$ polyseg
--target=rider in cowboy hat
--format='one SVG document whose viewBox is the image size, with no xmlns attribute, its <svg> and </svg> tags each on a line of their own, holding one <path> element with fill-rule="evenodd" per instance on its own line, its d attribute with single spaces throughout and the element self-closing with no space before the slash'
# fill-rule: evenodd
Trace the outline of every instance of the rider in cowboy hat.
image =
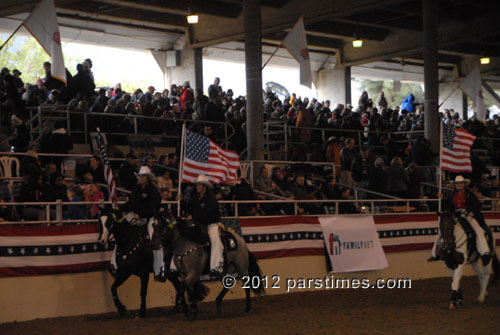
<svg viewBox="0 0 500 335">
<path fill-rule="evenodd" d="M 220 215 L 217 201 L 212 191 L 213 187 L 206 175 L 199 175 L 195 181 L 196 187 L 196 194 L 188 200 L 184 200 L 181 205 L 184 210 L 191 215 L 195 224 L 198 224 L 207 229 L 211 245 L 211 251 L 210 268 L 212 276 L 217 277 L 222 273 L 224 268 L 223 245 L 220 238 L 219 229 Z"/>
<path fill-rule="evenodd" d="M 451 211 L 456 216 L 467 220 L 467 221 L 473 229 L 476 235 L 476 247 L 485 266 L 490 262 L 492 256 L 486 239 L 485 230 L 486 224 L 483 216 L 481 212 L 481 203 L 474 193 L 468 190 L 466 186 L 470 184 L 470 179 L 464 179 L 462 175 L 457 175 L 454 181 L 454 191 L 443 198 L 443 209 Z M 435 251 L 433 247 L 433 256 L 435 256 Z"/>
<path fill-rule="evenodd" d="M 125 218 L 129 223 L 141 225 L 147 225 L 147 228 L 150 239 L 153 232 L 153 222 L 161 204 L 161 197 L 157 188 L 152 182 L 154 175 L 148 166 L 142 166 L 140 169 L 138 174 L 139 178 L 138 183 L 133 190 L 129 197 L 129 201 L 121 206 L 120 205 L 120 210 L 125 213 Z M 154 266 L 155 280 L 162 281 L 166 280 L 165 268 L 163 262 L 163 249 L 153 251 L 154 257 Z M 112 265 L 117 264 L 112 261 Z M 113 269 L 110 270 L 113 274 Z"/>
</svg>

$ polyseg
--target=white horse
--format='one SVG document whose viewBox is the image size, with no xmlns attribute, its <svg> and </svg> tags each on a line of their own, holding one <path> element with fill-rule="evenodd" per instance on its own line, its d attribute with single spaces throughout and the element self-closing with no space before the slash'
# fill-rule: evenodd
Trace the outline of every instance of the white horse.
<svg viewBox="0 0 500 335">
<path fill-rule="evenodd" d="M 470 263 L 477 274 L 479 278 L 480 286 L 480 291 L 477 301 L 482 304 L 487 296 L 487 287 L 489 283 L 491 274 L 493 274 L 492 281 L 496 281 L 500 274 L 500 266 L 497 256 L 495 252 L 494 241 L 491 250 L 493 257 L 485 266 L 475 247 L 471 246 L 469 237 L 460 223 L 456 222 L 454 217 L 451 212 L 440 213 L 440 220 L 439 224 L 441 235 L 441 253 L 452 278 L 452 283 L 451 285 L 452 293 L 449 305 L 450 309 L 459 307 L 462 303 L 462 293 L 460 287 L 460 281 L 462 277 L 464 268 L 467 263 Z"/>
</svg>

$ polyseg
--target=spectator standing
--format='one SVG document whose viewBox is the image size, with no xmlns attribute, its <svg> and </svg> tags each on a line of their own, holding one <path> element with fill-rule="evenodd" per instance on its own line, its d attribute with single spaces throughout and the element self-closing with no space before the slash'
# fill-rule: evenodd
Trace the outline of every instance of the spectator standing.
<svg viewBox="0 0 500 335">
<path fill-rule="evenodd" d="M 136 175 L 137 163 L 136 161 L 137 157 L 132 153 L 127 153 L 125 162 L 120 166 L 118 176 L 119 174 L 119 180 L 121 185 L 128 190 L 132 191 L 137 184 L 137 179 Z"/>
<path fill-rule="evenodd" d="M 221 96 L 222 94 L 222 88 L 220 85 L 220 79 L 219 77 L 215 77 L 214 79 L 214 83 L 210 85 L 208 89 L 208 93 L 209 97 L 216 96 Z"/>
<path fill-rule="evenodd" d="M 400 157 L 397 156 L 392 159 L 390 166 L 386 170 L 388 178 L 387 179 L 387 190 L 388 194 L 401 198 L 405 198 L 408 188 L 407 183 L 408 185 L 409 179 L 406 170 L 404 169 L 402 161 Z"/>
<path fill-rule="evenodd" d="M 9 141 L 9 143 L 13 152 L 26 152 L 28 149 L 30 138 L 29 132 L 22 118 L 14 113 L 11 118 L 11 124 L 14 129 L 14 133 Z"/>
<path fill-rule="evenodd" d="M 341 170 L 340 175 L 340 179 L 341 183 L 347 186 L 351 187 L 356 186 L 352 176 L 352 164 L 356 156 L 356 152 L 354 148 L 355 142 L 353 138 L 349 137 L 345 139 L 345 143 L 344 147 L 340 152 Z"/>
</svg>

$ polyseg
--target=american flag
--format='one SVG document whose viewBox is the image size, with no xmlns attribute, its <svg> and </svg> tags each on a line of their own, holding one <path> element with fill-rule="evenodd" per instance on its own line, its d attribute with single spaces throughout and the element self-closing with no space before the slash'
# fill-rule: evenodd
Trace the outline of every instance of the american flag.
<svg viewBox="0 0 500 335">
<path fill-rule="evenodd" d="M 441 149 L 441 169 L 453 172 L 472 172 L 472 169 L 470 153 L 470 149 L 476 137 L 464 129 L 455 127 L 454 125 L 444 124 L 443 127 L 443 141 Z"/>
<path fill-rule="evenodd" d="M 220 183 L 227 180 L 235 180 L 237 175 L 237 170 L 240 164 L 238 156 L 235 151 L 225 150 L 206 137 L 186 130 L 185 153 L 183 158 L 182 175 L 182 182 L 192 182 L 196 180 L 199 175 L 206 175 L 211 183 Z"/>
<path fill-rule="evenodd" d="M 109 163 L 108 157 L 107 156 L 105 144 L 102 136 L 99 129 L 97 129 L 96 142 L 99 148 L 102 161 L 103 162 L 105 178 L 107 185 L 109 193 L 109 200 L 113 202 L 113 207 L 116 208 L 117 206 L 117 196 L 116 187 L 113 176 L 113 172 Z"/>
</svg>

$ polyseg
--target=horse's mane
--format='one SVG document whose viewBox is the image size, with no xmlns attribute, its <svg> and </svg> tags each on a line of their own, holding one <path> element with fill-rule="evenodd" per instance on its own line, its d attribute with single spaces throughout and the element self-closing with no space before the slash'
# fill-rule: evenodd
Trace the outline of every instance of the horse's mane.
<svg viewBox="0 0 500 335">
<path fill-rule="evenodd" d="M 210 241 L 207 232 L 202 229 L 199 225 L 189 225 L 184 219 L 180 218 L 176 218 L 176 224 L 174 227 L 179 233 L 181 237 L 197 244 L 203 245 Z M 166 219 L 164 222 L 167 223 Z"/>
</svg>

